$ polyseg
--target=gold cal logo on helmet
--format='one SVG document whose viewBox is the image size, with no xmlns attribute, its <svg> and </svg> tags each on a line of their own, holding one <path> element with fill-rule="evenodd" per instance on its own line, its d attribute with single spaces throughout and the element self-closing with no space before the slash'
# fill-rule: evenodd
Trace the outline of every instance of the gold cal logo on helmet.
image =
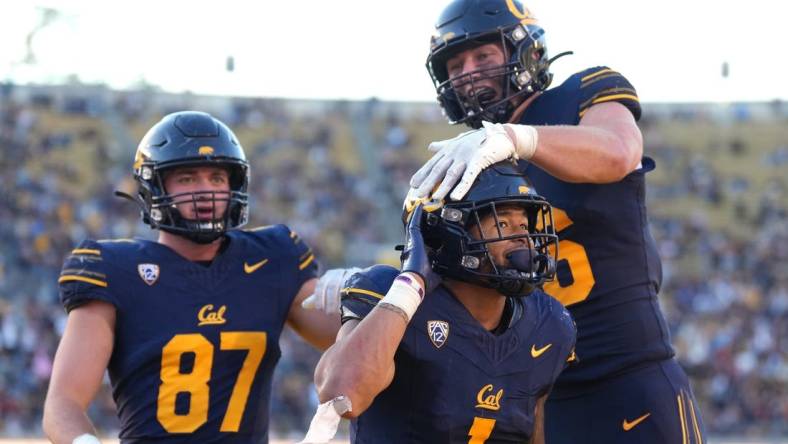
<svg viewBox="0 0 788 444">
<path fill-rule="evenodd" d="M 210 146 L 201 146 L 198 150 L 198 154 L 202 156 L 209 156 L 214 154 L 214 148 Z"/>
<path fill-rule="evenodd" d="M 520 19 L 521 24 L 526 25 L 536 24 L 538 23 L 536 19 L 527 7 L 523 6 L 523 11 L 520 11 L 518 7 L 513 0 L 506 0 L 506 3 L 509 10 L 516 18 Z"/>
</svg>

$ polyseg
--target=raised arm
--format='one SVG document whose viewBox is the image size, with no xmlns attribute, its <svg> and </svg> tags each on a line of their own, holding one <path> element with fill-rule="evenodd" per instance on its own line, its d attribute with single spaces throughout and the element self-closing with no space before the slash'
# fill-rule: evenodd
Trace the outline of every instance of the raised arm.
<svg viewBox="0 0 788 444">
<path fill-rule="evenodd" d="M 420 203 L 413 211 L 407 226 L 401 271 L 389 266 L 375 266 L 354 275 L 348 280 L 347 287 L 348 300 L 343 302 L 343 316 L 347 321 L 340 331 L 336 343 L 325 352 L 316 368 L 315 381 L 321 403 L 317 410 L 303 443 L 323 442 L 332 438 L 336 432 L 340 415 L 352 419 L 366 411 L 378 394 L 391 384 L 395 375 L 394 357 L 404 336 L 408 324 L 422 300 L 427 289 L 438 285 L 440 278 L 432 272 L 421 231 L 422 209 Z"/>
<path fill-rule="evenodd" d="M 343 297 L 342 308 L 344 324 L 339 333 L 336 343 L 327 350 L 321 358 L 316 368 L 315 377 L 320 403 L 304 439 L 299 444 L 328 443 L 336 433 L 341 417 L 354 418 L 366 411 L 378 394 L 391 384 L 394 377 L 394 356 L 404 335 L 409 320 L 421 300 L 419 278 L 411 273 L 400 273 L 396 268 L 384 265 L 376 265 L 353 275 L 348 279 Z"/>
<path fill-rule="evenodd" d="M 403 337 L 408 321 L 406 315 L 396 307 L 385 303 L 379 303 L 362 321 L 352 320 L 345 323 L 340 331 L 337 341 L 320 359 L 315 372 L 315 380 L 321 404 L 342 395 L 349 398 L 352 404 L 352 411 L 345 413 L 345 417 L 352 418 L 357 417 L 369 407 L 376 396 L 392 383 L 395 372 L 394 355 Z"/>
<path fill-rule="evenodd" d="M 530 161 L 558 179 L 576 183 L 609 183 L 619 181 L 635 169 L 640 161 L 643 153 L 643 144 L 642 135 L 631 112 L 622 104 L 615 102 L 607 102 L 592 106 L 586 111 L 578 126 L 536 126 L 539 142 Z"/>
<path fill-rule="evenodd" d="M 495 163 L 509 159 L 530 161 L 558 179 L 575 183 L 610 183 L 619 181 L 638 167 L 643 151 L 642 135 L 630 110 L 618 102 L 604 102 L 588 108 L 577 126 L 564 125 L 550 126 L 534 126 L 508 123 L 504 124 L 483 123 L 483 128 L 465 133 L 452 139 L 432 143 L 429 150 L 437 152 L 411 179 L 412 195 L 419 197 L 427 196 L 439 184 L 432 197 L 440 200 L 457 184 L 450 196 L 453 200 L 461 199 L 482 170 Z"/>
<path fill-rule="evenodd" d="M 55 357 L 49 388 L 44 406 L 43 428 L 48 438 L 55 444 L 71 444 L 75 438 L 85 434 L 95 435 L 95 429 L 86 414 L 88 407 L 99 389 L 113 349 L 115 318 L 115 307 L 108 303 L 99 301 L 93 301 L 72 310 L 69 314 L 66 327 Z"/>
</svg>

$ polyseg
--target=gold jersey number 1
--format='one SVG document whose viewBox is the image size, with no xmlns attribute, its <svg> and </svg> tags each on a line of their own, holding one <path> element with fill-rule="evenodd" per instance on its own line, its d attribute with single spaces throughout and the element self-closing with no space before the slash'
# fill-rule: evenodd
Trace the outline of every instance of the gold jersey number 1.
<svg viewBox="0 0 788 444">
<path fill-rule="evenodd" d="M 490 436 L 495 425 L 496 421 L 495 419 L 475 417 L 468 434 L 470 438 L 467 444 L 484 444 Z"/>
<path fill-rule="evenodd" d="M 208 421 L 209 387 L 214 354 L 214 345 L 200 333 L 175 335 L 163 348 L 162 352 L 160 377 L 162 382 L 159 388 L 156 417 L 163 428 L 170 433 L 191 433 Z M 266 332 L 221 332 L 220 337 L 220 350 L 248 350 L 247 354 L 232 391 L 226 412 L 220 428 L 220 432 L 238 432 L 255 375 L 266 351 Z M 189 393 L 189 410 L 184 413 L 176 413 L 175 404 L 178 393 Z M 188 373 L 180 373 L 181 360 L 184 353 L 194 353 L 193 369 Z"/>
</svg>

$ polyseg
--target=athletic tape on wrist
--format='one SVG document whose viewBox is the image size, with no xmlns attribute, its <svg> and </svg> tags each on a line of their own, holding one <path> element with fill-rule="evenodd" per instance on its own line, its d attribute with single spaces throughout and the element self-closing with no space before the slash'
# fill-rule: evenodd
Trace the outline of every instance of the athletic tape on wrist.
<svg viewBox="0 0 788 444">
<path fill-rule="evenodd" d="M 409 322 L 423 298 L 424 290 L 420 285 L 411 278 L 406 275 L 400 274 L 394 281 L 391 287 L 385 296 L 380 302 L 396 306 L 402 310 L 406 315 Z"/>
<path fill-rule="evenodd" d="M 504 127 L 509 135 L 514 135 L 513 140 L 515 147 L 515 156 L 519 159 L 528 160 L 532 158 L 536 150 L 538 139 L 538 132 L 534 127 L 529 125 L 509 124 L 505 124 Z"/>
</svg>

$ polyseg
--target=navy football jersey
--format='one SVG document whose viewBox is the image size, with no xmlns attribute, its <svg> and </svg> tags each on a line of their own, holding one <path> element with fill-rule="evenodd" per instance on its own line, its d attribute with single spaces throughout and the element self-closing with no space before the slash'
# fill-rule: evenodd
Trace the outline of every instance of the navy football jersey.
<svg viewBox="0 0 788 444">
<path fill-rule="evenodd" d="M 656 167 L 652 159 L 643 156 L 640 168 L 614 184 L 582 184 L 568 183 L 555 178 L 535 165 L 522 162 L 523 170 L 540 194 L 553 205 L 555 228 L 559 238 L 557 273 L 556 280 L 545 285 L 544 290 L 567 306 L 578 326 L 577 353 L 580 362 L 562 374 L 555 388 L 564 388 L 613 374 L 636 364 L 670 358 L 673 354 L 668 330 L 656 298 L 661 281 L 661 266 L 656 247 L 648 226 L 645 202 L 645 174 Z M 573 75 L 559 86 L 543 92 L 526 109 L 518 123 L 534 125 L 577 125 L 590 106 L 615 100 L 627 107 L 638 120 L 641 110 L 635 90 L 622 75 L 606 67 L 596 67 Z"/>
<path fill-rule="evenodd" d="M 395 375 L 392 384 L 379 394 L 368 409 L 351 423 L 351 441 L 356 444 L 449 443 L 525 443 L 533 433 L 535 408 L 538 399 L 548 393 L 572 353 L 575 335 L 574 325 L 567 311 L 558 301 L 539 291 L 524 298 L 511 298 L 507 301 L 509 325 L 497 335 L 486 330 L 446 288 L 441 286 L 425 297 L 408 326 L 395 356 Z M 343 320 L 364 318 L 387 291 L 398 271 L 392 267 L 376 266 L 365 273 L 377 275 L 366 281 L 355 279 L 356 285 L 343 289 Z"/>
<path fill-rule="evenodd" d="M 66 258 L 59 280 L 61 300 L 68 312 L 93 299 L 110 303 L 116 307 L 115 343 L 108 369 L 121 426 L 121 443 L 165 442 L 170 443 L 264 443 L 268 441 L 269 403 L 273 370 L 280 356 L 279 338 L 294 298 L 304 282 L 316 276 L 315 256 L 298 236 L 283 225 L 249 231 L 231 231 L 226 234 L 227 243 L 223 251 L 207 266 L 187 260 L 162 244 L 145 240 L 85 241 Z"/>
</svg>

